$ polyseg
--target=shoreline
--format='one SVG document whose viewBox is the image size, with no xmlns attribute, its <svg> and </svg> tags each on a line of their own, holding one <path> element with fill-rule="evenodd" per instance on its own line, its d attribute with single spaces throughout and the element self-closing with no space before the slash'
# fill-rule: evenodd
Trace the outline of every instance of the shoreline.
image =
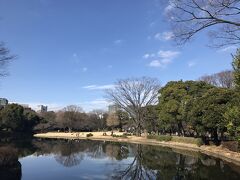
<svg viewBox="0 0 240 180">
<path fill-rule="evenodd" d="M 145 137 L 129 136 L 126 138 L 118 137 L 114 137 L 110 136 L 111 132 L 107 132 L 107 136 L 102 136 L 103 132 L 91 132 L 94 135 L 90 137 L 86 137 L 86 134 L 91 133 L 89 132 L 85 132 L 75 133 L 77 132 L 70 133 L 48 132 L 49 133 L 44 133 L 34 134 L 34 137 L 38 138 L 57 139 L 69 139 L 74 140 L 81 139 L 92 140 L 105 141 L 122 142 L 136 144 L 152 145 L 157 146 L 167 147 L 175 149 L 179 149 L 189 151 L 199 152 L 213 157 L 221 159 L 228 162 L 236 164 L 238 166 L 240 166 L 240 153 L 234 152 L 220 147 L 214 146 L 209 146 L 203 145 L 199 147 L 197 145 L 193 144 L 175 142 L 171 141 L 167 142 L 163 141 L 159 141 L 152 139 L 148 139 Z M 122 135 L 122 133 L 117 132 L 116 135 Z"/>
</svg>

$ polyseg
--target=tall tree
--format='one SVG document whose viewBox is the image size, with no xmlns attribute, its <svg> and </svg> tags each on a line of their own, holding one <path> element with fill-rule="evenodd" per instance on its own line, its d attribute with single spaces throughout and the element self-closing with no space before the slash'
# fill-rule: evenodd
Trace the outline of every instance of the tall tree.
<svg viewBox="0 0 240 180">
<path fill-rule="evenodd" d="M 214 40 L 213 45 L 219 47 L 227 45 L 239 45 L 240 41 L 240 0 L 170 0 L 166 11 L 170 18 L 170 20 L 175 37 L 178 43 L 183 44 L 190 40 L 196 34 L 204 30 L 209 30 L 212 39 Z"/>
<path fill-rule="evenodd" d="M 111 89 L 107 90 L 107 94 L 110 101 L 111 101 L 129 114 L 134 122 L 135 127 L 139 136 L 141 135 L 141 130 L 143 129 L 144 123 L 143 113 L 142 108 L 149 105 L 153 105 L 157 103 L 158 98 L 158 90 L 160 89 L 160 85 L 158 81 L 156 79 L 145 77 L 141 77 L 143 78 L 132 78 L 120 80 L 116 83 L 114 89 Z"/>
<path fill-rule="evenodd" d="M 192 107 L 191 103 L 195 99 L 202 96 L 207 90 L 214 87 L 204 82 L 190 81 L 182 82 L 184 81 L 171 81 L 159 91 L 160 95 L 159 97 L 158 112 L 161 130 L 163 133 L 167 131 L 171 133 L 178 132 L 179 135 L 183 135 L 186 133 L 187 127 L 185 127 L 185 124 L 189 124 L 186 122 L 189 121 L 188 114 L 189 111 Z"/>
<path fill-rule="evenodd" d="M 109 114 L 108 115 L 108 116 L 106 120 L 106 122 L 107 126 L 113 128 L 119 125 L 120 123 L 119 119 L 116 113 L 111 113 Z"/>
<path fill-rule="evenodd" d="M 233 63 L 232 63 L 234 71 L 233 72 L 234 80 L 234 84 L 237 90 L 240 91 L 240 49 L 238 49 L 235 56 L 234 54 L 233 57 Z"/>
<path fill-rule="evenodd" d="M 225 120 L 224 115 L 227 111 L 230 104 L 231 106 L 232 102 L 232 101 L 236 99 L 236 94 L 232 89 L 220 88 L 212 88 L 207 91 L 200 97 L 194 100 L 193 104 L 192 102 L 192 107 L 189 114 L 191 119 L 192 126 L 196 132 L 197 132 L 203 136 L 207 134 L 208 132 L 214 138 L 215 142 L 218 142 L 219 138 L 219 134 L 223 135 L 223 133 L 227 131 L 226 126 L 227 125 Z"/>
<path fill-rule="evenodd" d="M 78 121 L 80 121 L 79 114 L 84 111 L 83 110 L 81 107 L 74 105 L 70 105 L 66 107 L 63 109 L 63 113 L 64 112 L 62 116 L 61 115 L 59 120 L 62 126 L 66 128 L 67 127 L 70 133 L 73 128 L 76 128 L 76 125 L 81 122 Z"/>
</svg>

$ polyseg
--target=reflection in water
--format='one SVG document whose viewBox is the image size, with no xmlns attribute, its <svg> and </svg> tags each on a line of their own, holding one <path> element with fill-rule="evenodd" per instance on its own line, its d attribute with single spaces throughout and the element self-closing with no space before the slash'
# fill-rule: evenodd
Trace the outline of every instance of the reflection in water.
<svg viewBox="0 0 240 180">
<path fill-rule="evenodd" d="M 0 147 L 0 179 L 8 180 L 13 179 L 20 180 L 21 178 L 21 173 L 22 175 L 21 169 L 21 165 L 19 161 L 18 162 L 18 157 L 17 150 L 10 146 L 6 146 L 4 147 Z"/>
<path fill-rule="evenodd" d="M 102 179 L 176 179 L 174 180 L 183 179 L 240 179 L 240 168 L 236 166 L 214 158 L 194 152 L 189 152 L 154 146 L 129 144 L 123 143 L 97 141 L 83 140 L 47 140 L 35 139 L 27 143 L 29 146 L 17 145 L 5 146 L 1 145 L 0 150 L 0 179 L 21 179 L 22 174 L 21 165 L 18 158 L 26 156 L 26 158 L 32 153 L 30 164 L 44 157 L 49 157 L 47 160 L 45 163 L 54 161 L 62 165 L 60 170 L 56 169 L 57 172 L 50 172 L 47 167 L 44 166 L 47 164 L 37 164 L 41 167 L 36 168 L 35 173 L 46 172 L 45 175 L 50 174 L 48 178 L 47 176 L 43 179 L 75 179 L 80 179 L 88 176 L 95 177 L 101 176 Z M 32 169 L 23 168 L 25 177 L 22 179 L 30 179 L 35 176 L 32 171 L 35 167 L 31 167 Z M 65 173 L 65 167 L 71 170 L 71 177 L 67 177 L 67 169 Z M 28 171 L 31 171 L 32 175 L 31 177 L 26 176 Z M 99 172 L 96 171 L 100 168 Z M 82 175 L 86 172 L 85 176 Z M 61 176 L 66 175 L 66 177 Z"/>
<path fill-rule="evenodd" d="M 67 143 L 61 144 L 60 145 L 60 150 L 61 152 L 55 156 L 56 161 L 66 167 L 70 167 L 78 165 L 83 160 L 83 156 L 85 156 L 81 153 L 78 153 L 78 148 L 75 146 L 77 145 L 72 142 L 74 141 L 68 141 Z"/>
</svg>

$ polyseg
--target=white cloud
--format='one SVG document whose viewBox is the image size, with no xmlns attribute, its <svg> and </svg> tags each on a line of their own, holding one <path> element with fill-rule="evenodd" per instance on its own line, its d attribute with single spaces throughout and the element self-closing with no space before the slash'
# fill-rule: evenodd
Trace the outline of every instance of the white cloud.
<svg viewBox="0 0 240 180">
<path fill-rule="evenodd" d="M 166 66 L 172 62 L 172 60 L 170 59 L 163 59 L 159 60 L 154 60 L 149 63 L 149 66 L 152 67 L 159 67 L 163 68 L 168 67 Z"/>
<path fill-rule="evenodd" d="M 159 60 L 154 60 L 150 62 L 149 65 L 151 67 L 163 67 L 163 66 Z"/>
<path fill-rule="evenodd" d="M 147 59 L 152 59 L 152 61 L 148 64 L 148 66 L 153 67 L 160 67 L 165 68 L 168 64 L 172 63 L 173 59 L 174 59 L 181 53 L 178 51 L 173 51 L 169 50 L 165 51 L 162 50 L 158 51 L 155 55 L 154 53 L 150 54 L 149 53 L 144 55 L 143 58 Z M 157 59 L 153 59 L 151 58 L 159 58 Z"/>
<path fill-rule="evenodd" d="M 111 69 L 113 66 L 112 65 L 108 65 L 107 68 Z"/>
<path fill-rule="evenodd" d="M 162 64 L 166 65 L 171 63 L 172 61 L 172 59 L 165 59 L 167 58 L 161 60 Z"/>
<path fill-rule="evenodd" d="M 123 40 L 119 39 L 117 40 L 115 40 L 114 43 L 116 45 L 122 44 L 123 42 Z"/>
<path fill-rule="evenodd" d="M 168 59 L 173 59 L 177 57 L 180 53 L 179 51 L 170 51 L 172 50 L 165 51 L 161 50 L 158 52 L 158 56 L 161 58 Z"/>
<path fill-rule="evenodd" d="M 85 89 L 94 90 L 99 90 L 112 89 L 116 86 L 112 84 L 108 84 L 106 85 L 90 85 L 82 87 Z"/>
<path fill-rule="evenodd" d="M 170 0 L 169 3 L 164 9 L 164 13 L 167 14 L 171 11 L 173 10 L 174 6 L 171 2 Z"/>
<path fill-rule="evenodd" d="M 93 100 L 80 103 L 78 104 L 82 107 L 83 107 L 84 110 L 88 112 L 93 110 L 94 109 L 101 109 L 106 110 L 108 105 L 111 104 L 105 99 L 100 98 L 98 99 Z"/>
<path fill-rule="evenodd" d="M 169 40 L 173 39 L 174 35 L 173 32 L 163 32 L 162 34 L 162 38 L 167 41 L 168 40 Z"/>
<path fill-rule="evenodd" d="M 150 56 L 150 54 L 147 54 L 143 55 L 143 57 L 144 59 L 148 59 Z"/>
<path fill-rule="evenodd" d="M 155 54 L 154 53 L 148 54 L 150 53 L 147 53 L 143 55 L 144 60 L 145 59 L 154 58 L 155 56 Z"/>
<path fill-rule="evenodd" d="M 85 67 L 81 69 L 83 70 L 81 71 L 85 72 L 89 69 L 86 67 Z"/>
<path fill-rule="evenodd" d="M 195 66 L 196 64 L 197 63 L 193 61 L 189 61 L 191 62 L 188 62 L 188 67 L 190 68 Z"/>
<path fill-rule="evenodd" d="M 221 49 L 217 52 L 224 52 L 235 51 L 237 48 L 238 47 L 233 45 L 231 46 L 229 46 Z"/>
</svg>

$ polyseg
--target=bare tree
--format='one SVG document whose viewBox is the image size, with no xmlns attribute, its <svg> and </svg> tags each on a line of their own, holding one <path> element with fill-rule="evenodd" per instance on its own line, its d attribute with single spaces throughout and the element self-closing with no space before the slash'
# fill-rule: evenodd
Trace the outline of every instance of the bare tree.
<svg viewBox="0 0 240 180">
<path fill-rule="evenodd" d="M 214 40 L 213 45 L 216 47 L 220 47 L 228 45 L 240 45 L 240 0 L 169 0 L 169 4 L 165 10 L 170 19 L 175 38 L 179 44 L 183 44 L 190 40 L 194 35 L 203 30 L 208 29 L 210 37 Z"/>
<path fill-rule="evenodd" d="M 58 121 L 60 121 L 61 126 L 65 128 L 66 127 L 68 128 L 69 132 L 78 125 L 78 127 L 81 119 L 81 117 L 80 119 L 81 114 L 83 111 L 84 110 L 80 107 L 75 105 L 70 105 L 68 106 L 63 109 L 63 113 L 59 113 L 59 117 Z"/>
<path fill-rule="evenodd" d="M 226 71 L 222 71 L 218 73 L 216 73 L 212 75 L 206 75 L 199 78 L 200 81 L 203 81 L 214 86 L 225 88 L 232 88 L 233 86 L 233 72 L 229 70 L 224 70 Z"/>
<path fill-rule="evenodd" d="M 158 101 L 158 92 L 160 88 L 160 84 L 159 84 L 158 80 L 151 78 L 145 77 L 141 77 L 143 78 L 133 78 L 121 80 L 119 80 L 116 84 L 115 88 L 107 90 L 108 99 L 125 111 L 131 116 L 131 118 L 134 122 L 137 132 L 138 135 L 141 135 L 141 131 L 143 128 L 143 107 L 150 105 L 156 104 Z"/>
<path fill-rule="evenodd" d="M 225 70 L 227 71 L 223 71 L 219 73 L 217 73 L 218 79 L 218 84 L 221 86 L 219 87 L 232 88 L 233 86 L 233 72 L 229 70 Z"/>
<path fill-rule="evenodd" d="M 14 59 L 17 56 L 11 55 L 10 56 L 10 52 L 9 49 L 6 48 L 4 43 L 0 42 L 0 76 L 6 76 L 6 74 L 7 76 L 6 67 L 10 60 Z"/>
<path fill-rule="evenodd" d="M 119 119 L 116 113 L 111 113 L 109 114 L 108 115 L 106 120 L 106 124 L 108 127 L 112 127 L 113 128 L 119 125 L 120 123 Z"/>
</svg>

